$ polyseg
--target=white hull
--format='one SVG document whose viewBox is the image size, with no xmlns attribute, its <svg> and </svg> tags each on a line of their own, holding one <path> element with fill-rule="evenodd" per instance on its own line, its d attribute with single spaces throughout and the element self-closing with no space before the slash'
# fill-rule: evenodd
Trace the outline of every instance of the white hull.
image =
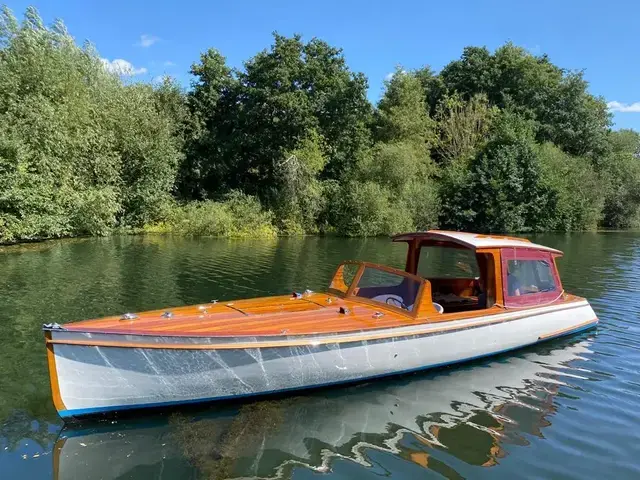
<svg viewBox="0 0 640 480">
<path fill-rule="evenodd" d="M 350 382 L 441 366 L 499 353 L 589 328 L 597 323 L 596 315 L 587 301 L 578 301 L 569 304 L 502 313 L 479 318 L 390 329 L 331 336 L 323 335 L 276 339 L 252 336 L 250 340 L 256 348 L 233 348 L 228 338 L 223 348 L 213 348 L 225 339 L 220 338 L 178 337 L 154 337 L 150 339 L 137 336 L 91 334 L 58 330 L 51 332 L 60 400 L 65 408 L 58 408 L 60 416 L 67 417 L 134 408 L 152 407 L 242 397 Z M 120 342 L 133 344 L 127 347 L 89 346 L 58 343 L 71 340 L 112 341 L 117 337 Z M 138 348 L 133 345 L 142 341 L 169 344 L 170 348 Z"/>
</svg>

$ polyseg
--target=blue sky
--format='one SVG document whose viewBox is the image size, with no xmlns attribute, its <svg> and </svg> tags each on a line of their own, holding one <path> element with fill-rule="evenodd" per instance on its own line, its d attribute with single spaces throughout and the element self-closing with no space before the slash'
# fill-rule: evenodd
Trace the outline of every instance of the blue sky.
<svg viewBox="0 0 640 480">
<path fill-rule="evenodd" d="M 129 63 L 118 62 L 119 67 L 130 68 L 137 78 L 150 80 L 161 74 L 169 74 L 189 85 L 188 68 L 206 48 L 215 47 L 226 56 L 230 65 L 240 67 L 244 61 L 271 44 L 273 31 L 288 35 L 300 32 L 306 40 L 316 36 L 344 49 L 346 60 L 352 70 L 365 72 L 370 82 L 369 98 L 376 102 L 382 91 L 384 78 L 397 64 L 409 69 L 429 65 L 437 71 L 450 61 L 459 57 L 465 45 L 483 45 L 493 49 L 509 40 L 536 53 L 547 53 L 553 62 L 565 68 L 584 69 L 592 93 L 603 96 L 611 104 L 616 128 L 640 128 L 640 37 L 637 26 L 640 15 L 640 0 L 543 0 L 531 1 L 503 0 L 433 1 L 419 0 L 395 1 L 327 0 L 316 2 L 270 0 L 218 1 L 193 0 L 188 2 L 157 0 L 153 2 L 105 0 L 10 1 L 6 2 L 19 18 L 28 5 L 34 5 L 47 23 L 61 17 L 78 43 L 88 39 L 94 43 L 102 56 L 110 61 L 120 59 Z"/>
</svg>

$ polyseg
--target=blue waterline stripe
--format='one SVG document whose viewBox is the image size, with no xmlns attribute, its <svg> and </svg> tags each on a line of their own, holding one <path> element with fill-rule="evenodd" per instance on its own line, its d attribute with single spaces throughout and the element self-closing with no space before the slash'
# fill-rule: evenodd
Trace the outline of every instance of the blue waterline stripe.
<svg viewBox="0 0 640 480">
<path fill-rule="evenodd" d="M 295 391 L 315 389 L 352 383 L 357 383 L 380 378 L 407 374 L 471 361 L 516 350 L 565 336 L 572 335 L 592 328 L 599 324 L 597 320 L 590 324 L 540 340 L 510 348 L 457 360 L 435 364 L 404 370 L 380 374 L 354 379 L 343 380 L 319 384 L 253 393 L 249 393 L 225 396 L 186 400 L 139 404 L 89 408 L 58 411 L 60 417 L 65 418 L 118 411 L 132 410 L 137 409 L 170 407 L 172 406 L 222 401 L 252 397 L 265 396 Z"/>
</svg>

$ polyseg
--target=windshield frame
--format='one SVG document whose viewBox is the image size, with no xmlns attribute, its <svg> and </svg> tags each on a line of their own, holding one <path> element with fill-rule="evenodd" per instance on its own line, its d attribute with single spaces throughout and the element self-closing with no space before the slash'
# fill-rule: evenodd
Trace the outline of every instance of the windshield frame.
<svg viewBox="0 0 640 480">
<path fill-rule="evenodd" d="M 332 278 L 331 284 L 343 265 L 358 265 L 358 268 L 353 279 L 346 292 L 329 287 L 328 292 L 344 299 L 358 302 L 388 310 L 413 318 L 417 317 L 420 312 L 425 288 L 428 280 L 421 277 L 405 271 L 384 265 L 362 261 L 348 260 L 340 263 L 336 269 Z M 415 281 L 419 284 L 414 303 L 414 308 L 410 311 L 396 306 L 375 301 L 365 297 L 361 297 L 354 294 L 354 290 L 358 285 L 366 268 L 370 268 L 379 270 L 398 275 Z"/>
</svg>

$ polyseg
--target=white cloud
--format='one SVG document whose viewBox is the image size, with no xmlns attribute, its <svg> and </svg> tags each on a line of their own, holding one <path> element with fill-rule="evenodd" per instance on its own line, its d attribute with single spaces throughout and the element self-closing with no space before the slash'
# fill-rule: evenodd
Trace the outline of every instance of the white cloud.
<svg viewBox="0 0 640 480">
<path fill-rule="evenodd" d="M 615 112 L 632 112 L 636 113 L 640 112 L 640 102 L 636 102 L 629 104 L 622 103 L 617 101 L 611 101 L 606 104 L 610 111 Z"/>
<path fill-rule="evenodd" d="M 393 71 L 395 72 L 390 72 L 384 77 L 386 81 L 390 81 L 397 72 L 398 71 Z M 405 70 L 401 70 L 400 73 L 400 74 L 404 74 L 403 75 L 407 73 Z"/>
<path fill-rule="evenodd" d="M 147 48 L 158 42 L 160 38 L 156 36 L 148 34 L 142 34 L 140 37 L 140 41 L 135 45 L 145 48 Z"/>
<path fill-rule="evenodd" d="M 102 58 L 101 60 L 105 69 L 110 72 L 118 75 L 129 76 L 137 75 L 147 73 L 147 69 L 143 67 L 136 68 L 129 62 L 123 59 L 114 59 L 112 62 L 105 58 Z"/>
<path fill-rule="evenodd" d="M 165 61 L 163 65 L 166 67 L 173 67 L 177 65 L 174 62 L 170 61 Z"/>
</svg>

